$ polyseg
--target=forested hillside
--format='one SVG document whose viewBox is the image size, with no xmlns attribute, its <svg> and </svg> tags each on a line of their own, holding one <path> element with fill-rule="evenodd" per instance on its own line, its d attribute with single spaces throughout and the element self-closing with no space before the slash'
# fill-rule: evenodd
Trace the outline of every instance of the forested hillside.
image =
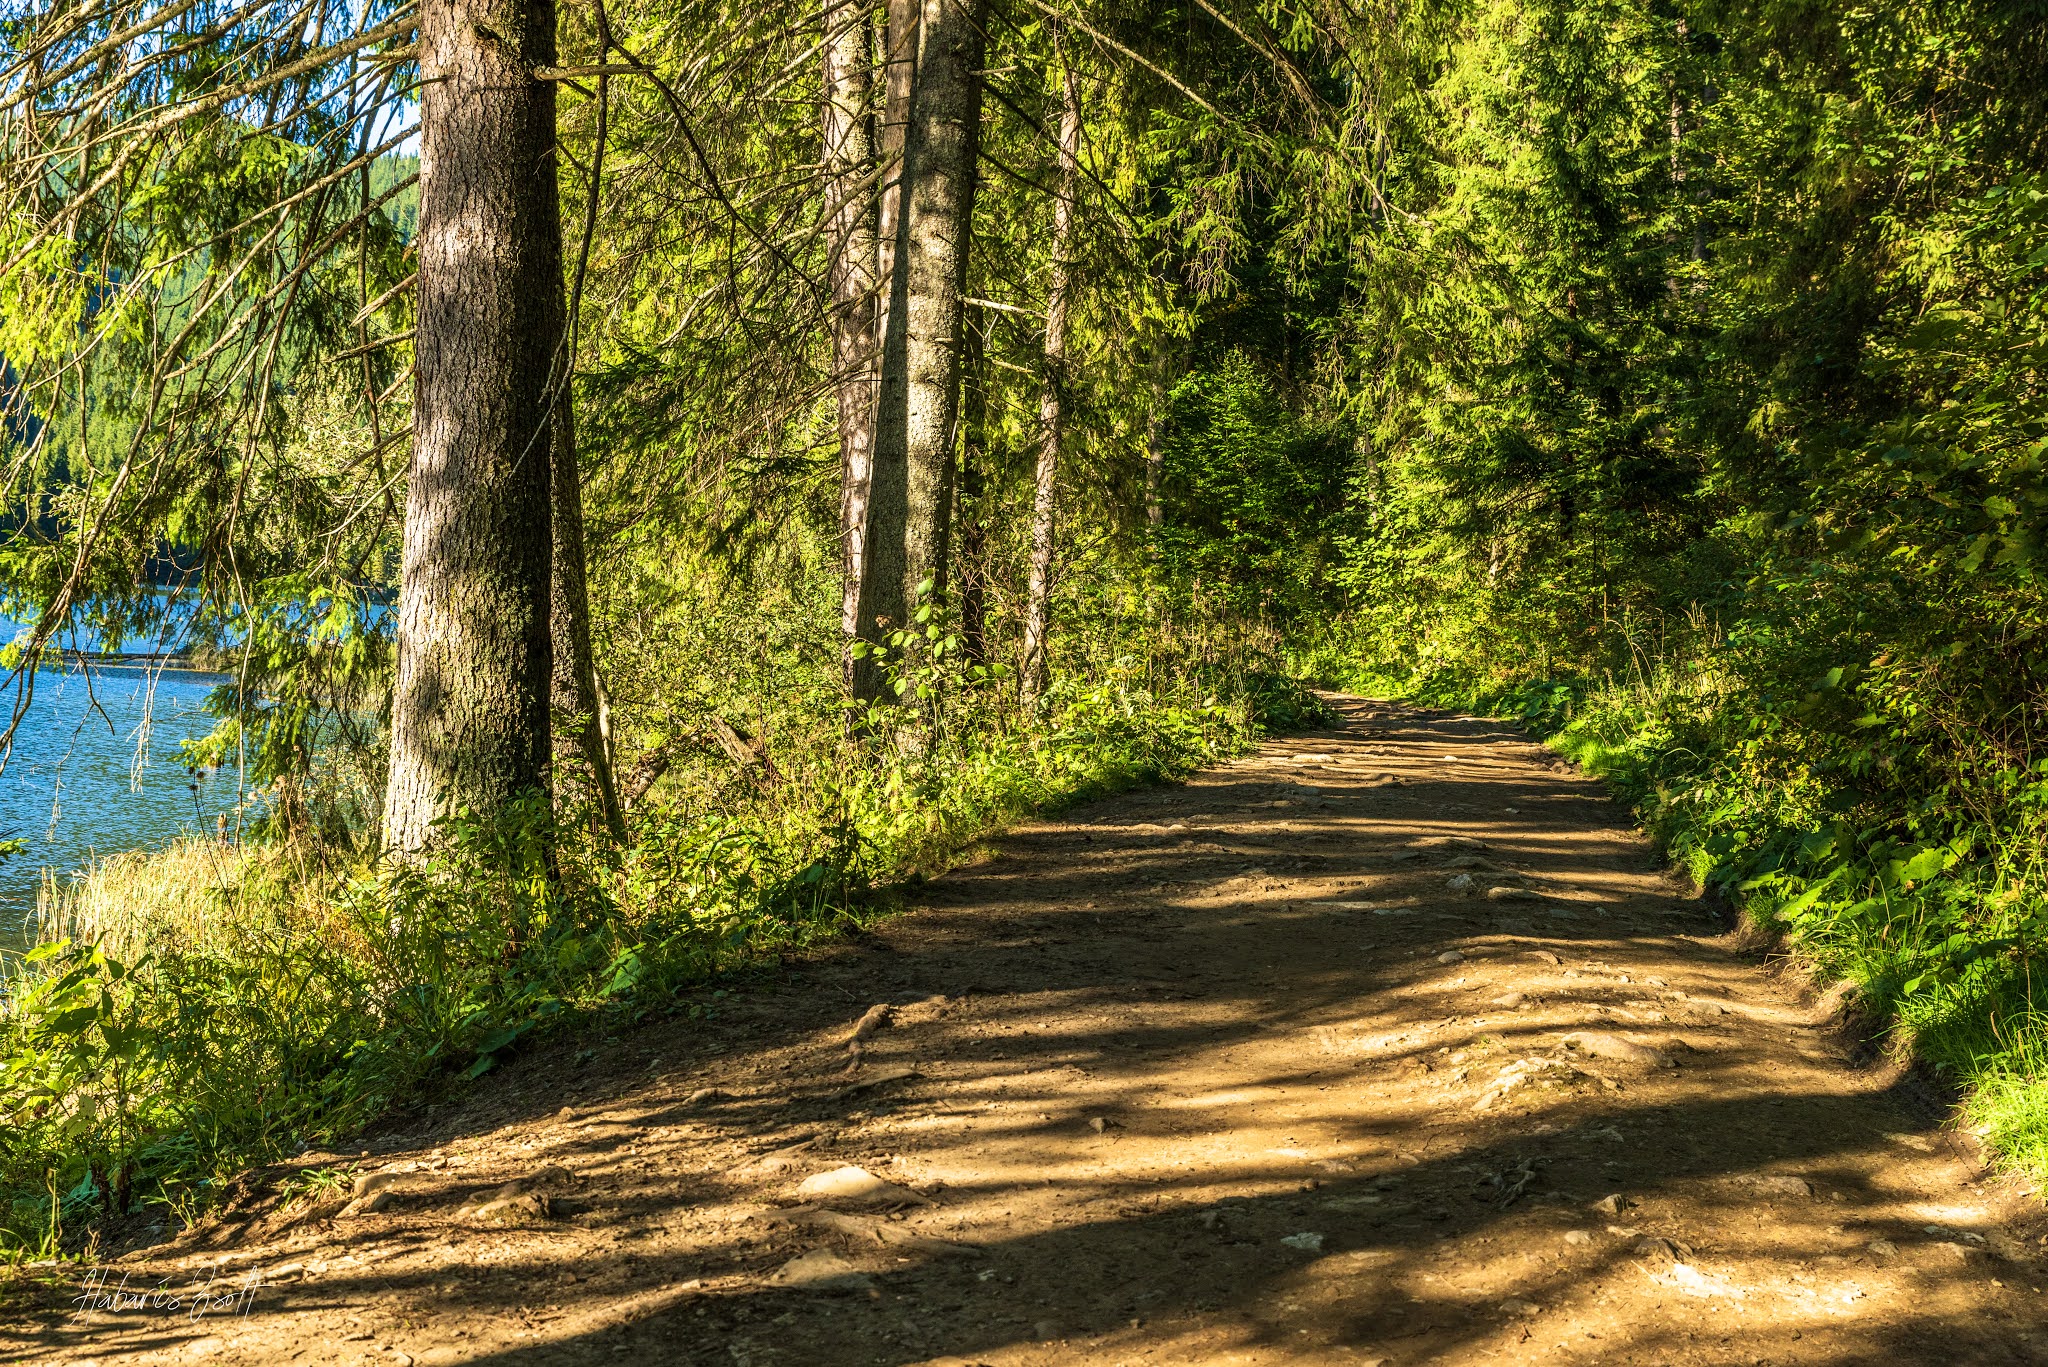
<svg viewBox="0 0 2048 1367">
<path fill-rule="evenodd" d="M 57 631 L 90 620 L 115 649 L 174 622 L 224 678 L 190 764 L 244 777 L 244 832 L 110 859 L 51 893 L 0 1020 L 0 1221 L 15 1249 L 49 1252 L 144 1203 L 192 1215 L 239 1169 L 463 1089 L 549 1032 L 689 1011 L 684 993 L 881 916 L 891 895 L 1020 815 L 1167 776 L 1331 715 L 1311 685 L 1514 715 L 1623 792 L 1675 855 L 1797 949 L 1952 1083 L 2007 1161 L 2048 1172 L 2048 1042 L 2029 965 L 2048 928 L 2041 855 L 2048 790 L 2040 648 L 2048 232 L 2048 12 L 2018 0 L 1884 6 L 1479 0 L 1360 7 L 1343 0 L 823 0 L 244 5 L 88 0 L 12 11 L 0 26 L 0 353 L 8 363 L 6 609 L 34 626 L 10 648 L 18 725 Z"/>
</svg>

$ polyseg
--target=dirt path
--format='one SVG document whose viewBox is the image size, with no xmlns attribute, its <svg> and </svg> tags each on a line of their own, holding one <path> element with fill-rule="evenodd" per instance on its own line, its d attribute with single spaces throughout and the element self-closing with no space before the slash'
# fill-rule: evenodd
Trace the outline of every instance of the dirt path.
<svg viewBox="0 0 2048 1367">
<path fill-rule="evenodd" d="M 1849 1068 L 1815 1014 L 1726 942 L 1596 787 L 1502 726 L 1349 700 L 1342 731 L 1282 741 L 1176 788 L 1131 794 L 1013 834 L 988 858 L 933 884 L 879 935 L 792 966 L 773 989 L 721 1002 L 716 1017 L 524 1060 L 468 1106 L 382 1138 L 361 1170 L 392 1175 L 383 1209 L 322 1220 L 263 1209 L 112 1264 L 109 1282 L 181 1291 L 213 1274 L 216 1294 L 263 1276 L 245 1300 L 197 1318 L 159 1306 L 0 1330 L 0 1361 L 439 1364 L 1380 1363 L 1996 1363 L 2048 1361 L 2040 1217 L 1884 1070 Z M 897 1006 L 849 1068 L 851 1025 L 878 1002 Z"/>
</svg>

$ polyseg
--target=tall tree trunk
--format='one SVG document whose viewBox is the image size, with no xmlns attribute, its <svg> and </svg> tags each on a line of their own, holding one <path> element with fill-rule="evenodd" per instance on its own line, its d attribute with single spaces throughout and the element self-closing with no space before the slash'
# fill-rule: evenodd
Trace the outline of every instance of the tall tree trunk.
<svg viewBox="0 0 2048 1367">
<path fill-rule="evenodd" d="M 956 559 L 964 656 L 969 664 L 983 667 L 990 661 L 986 635 L 986 510 L 983 505 L 987 486 L 988 460 L 988 380 L 983 329 L 970 325 L 965 332 L 963 358 L 963 430 L 957 486 L 957 524 L 959 529 Z"/>
<path fill-rule="evenodd" d="M 1035 707 L 1049 685 L 1050 592 L 1055 540 L 1055 517 L 1066 375 L 1067 309 L 1072 257 L 1074 205 L 1077 186 L 1080 119 L 1078 83 L 1071 65 L 1064 66 L 1064 95 L 1059 138 L 1059 187 L 1054 209 L 1054 228 L 1040 401 L 1040 416 L 1021 675 L 1021 700 L 1027 711 Z"/>
<path fill-rule="evenodd" d="M 899 423 L 885 431 L 885 414 L 899 408 L 904 375 L 907 281 L 897 268 L 906 230 L 903 187 L 910 170 L 907 133 L 918 83 L 923 0 L 887 0 L 884 34 L 884 103 L 876 154 L 882 170 L 877 195 L 874 337 L 878 355 L 859 579 L 849 589 L 854 602 L 849 646 L 868 649 L 849 658 L 849 695 L 861 702 L 894 701 L 875 650 L 907 622 L 903 559 L 908 493 L 907 458 Z"/>
<path fill-rule="evenodd" d="M 905 141 L 914 176 L 906 182 L 904 215 L 909 227 L 907 254 L 901 263 L 909 284 L 906 323 L 906 401 L 903 412 L 908 488 L 904 576 L 906 599 L 913 600 L 921 584 L 929 579 L 934 595 L 944 596 L 948 543 L 948 484 L 957 436 L 964 292 L 978 169 L 986 0 L 923 0 L 918 88 Z"/>
<path fill-rule="evenodd" d="M 829 249 L 827 272 L 832 302 L 830 322 L 842 467 L 840 521 L 843 555 L 842 630 L 849 645 L 856 636 L 872 463 L 877 374 L 877 229 L 874 202 L 864 179 L 875 169 L 874 117 L 870 108 L 873 58 L 872 26 L 867 5 L 859 0 L 823 0 L 823 93 L 821 127 Z"/>
<path fill-rule="evenodd" d="M 876 140 L 876 155 L 882 170 L 877 187 L 876 261 L 878 287 L 876 333 L 878 340 L 885 336 L 896 295 L 892 288 L 903 220 L 906 136 L 917 82 L 923 26 L 923 0 L 887 0 L 883 8 L 883 107 Z"/>
<path fill-rule="evenodd" d="M 603 706 L 596 680 L 589 617 L 581 483 L 568 374 L 571 368 L 565 355 L 552 425 L 552 492 L 551 695 L 554 797 L 559 811 L 590 813 L 613 839 L 623 841 L 626 833 L 603 723 Z"/>
<path fill-rule="evenodd" d="M 888 293 L 883 320 L 882 379 L 860 616 L 864 627 L 882 618 L 906 627 L 921 585 L 942 589 L 945 570 L 947 477 L 957 435 L 964 280 L 977 176 L 985 0 L 891 0 L 891 106 L 901 51 L 914 52 L 902 137 L 900 201 L 888 260 Z M 893 502 L 900 475 L 903 522 L 899 563 L 887 566 L 899 538 L 885 536 L 884 496 Z M 887 568 L 899 571 L 893 593 L 880 585 Z M 898 41 L 915 12 L 915 37 Z"/>
<path fill-rule="evenodd" d="M 384 841 L 401 852 L 423 848 L 437 816 L 465 809 L 487 817 L 520 793 L 546 789 L 549 751 L 552 445 L 549 390 L 562 336 L 562 259 L 555 157 L 555 91 L 530 71 L 556 60 L 553 0 L 424 0 L 420 12 L 421 144 L 414 441 L 405 523 Z"/>
<path fill-rule="evenodd" d="M 1155 534 L 1163 524 L 1162 487 L 1167 398 L 1167 354 L 1163 340 L 1154 354 L 1150 368 L 1150 409 L 1148 415 L 1144 477 L 1146 526 Z"/>
</svg>

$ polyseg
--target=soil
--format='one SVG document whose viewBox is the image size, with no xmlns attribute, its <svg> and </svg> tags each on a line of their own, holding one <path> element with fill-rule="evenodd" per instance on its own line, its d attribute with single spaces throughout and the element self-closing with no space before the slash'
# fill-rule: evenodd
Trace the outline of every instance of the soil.
<svg viewBox="0 0 2048 1367">
<path fill-rule="evenodd" d="M 905 912 L 714 1003 L 712 1015 L 533 1053 L 454 1106 L 375 1137 L 357 1160 L 372 1211 L 277 1198 L 278 1169 L 252 1175 L 224 1217 L 104 1264 L 98 1292 L 154 1293 L 155 1304 L 74 1312 L 67 1285 L 0 1328 L 0 1360 L 11 1363 L 716 1364 L 1422 1363 L 1983 1364 L 2048 1361 L 2041 1208 L 2026 1190 L 1993 1174 L 1905 1068 L 1856 1060 L 1834 1004 L 1744 946 L 1662 863 L 1598 786 L 1501 724 L 1344 698 L 1341 729 L 1278 741 L 1172 788 L 1130 793 L 1012 833 L 975 861 L 917 891 Z"/>
</svg>

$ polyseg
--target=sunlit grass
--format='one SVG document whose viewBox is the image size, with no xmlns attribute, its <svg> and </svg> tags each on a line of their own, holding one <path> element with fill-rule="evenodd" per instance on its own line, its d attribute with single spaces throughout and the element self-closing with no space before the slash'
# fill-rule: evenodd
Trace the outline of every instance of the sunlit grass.
<svg viewBox="0 0 2048 1367">
<path fill-rule="evenodd" d="M 133 960 L 166 948 L 184 952 L 233 952 L 244 943 L 252 922 L 284 918 L 296 924 L 333 928 L 328 870 L 310 861 L 305 851 L 289 847 L 187 836 L 156 850 L 127 851 L 101 858 L 80 875 L 63 878 L 45 872 L 32 929 L 39 944 L 63 940 L 99 944 L 118 957 Z"/>
<path fill-rule="evenodd" d="M 2006 1166 L 2029 1177 L 2037 1186 L 2048 1184 L 2048 1016 L 2035 1011 L 2016 1023 L 2010 1031 L 2011 1049 L 1977 1072 L 1964 1107 L 1965 1120 Z"/>
</svg>

